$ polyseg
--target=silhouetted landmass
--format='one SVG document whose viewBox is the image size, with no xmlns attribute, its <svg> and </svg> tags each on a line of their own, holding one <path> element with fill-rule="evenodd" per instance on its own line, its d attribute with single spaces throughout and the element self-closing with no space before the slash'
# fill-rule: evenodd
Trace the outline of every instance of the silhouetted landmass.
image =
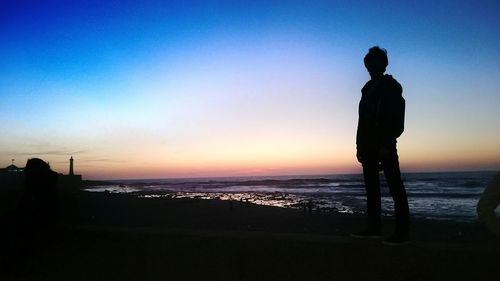
<svg viewBox="0 0 500 281">
<path fill-rule="evenodd" d="M 299 210 L 255 205 L 243 202 L 233 202 L 232 209 L 228 201 L 211 200 L 151 198 L 147 199 L 125 194 L 95 193 L 80 191 L 59 194 L 61 228 L 55 233 L 50 248 L 44 247 L 34 250 L 27 256 L 19 256 L 13 260 L 2 252 L 2 262 L 11 266 L 1 274 L 14 278 L 31 280 L 33 276 L 43 276 L 51 280 L 87 280 L 91 279 L 160 280 L 167 278 L 187 280 L 338 280 L 362 280 L 372 276 L 371 280 L 438 280 L 446 279 L 467 280 L 473 278 L 485 280 L 500 273 L 495 258 L 500 248 L 497 239 L 476 223 L 460 223 L 420 220 L 414 222 L 414 242 L 410 245 L 394 248 L 381 245 L 381 240 L 359 241 L 349 237 L 348 233 L 365 223 L 362 216 L 325 213 L 308 215 Z M 393 230 L 393 221 L 389 218 L 384 218 L 386 236 Z M 1 196 L 2 202 L 9 199 Z"/>
<path fill-rule="evenodd" d="M 81 178 L 68 176 L 65 184 L 55 183 L 62 178 L 41 161 L 35 160 L 36 173 L 24 172 L 12 177 L 23 181 L 10 181 L 15 187 L 0 189 L 0 221 L 2 228 L 0 235 L 0 280 L 251 280 L 491 280 L 500 274 L 496 258 L 500 249 L 499 240 L 477 223 L 459 223 L 443 221 L 415 220 L 412 228 L 413 244 L 393 248 L 381 245 L 381 240 L 359 241 L 349 237 L 349 233 L 363 224 L 365 219 L 358 215 L 323 212 L 312 212 L 312 202 L 303 210 L 263 206 L 241 201 L 157 198 L 140 198 L 135 194 L 117 194 L 102 192 L 87 192 L 80 189 Z M 252 180 L 234 183 L 252 186 L 263 184 L 300 185 L 305 179 L 286 179 L 282 180 Z M 120 185 L 117 181 L 84 181 L 84 186 Z M 385 236 L 394 230 L 394 222 L 389 218 L 383 217 Z M 329 184 L 329 179 L 319 178 L 314 182 Z"/>
</svg>

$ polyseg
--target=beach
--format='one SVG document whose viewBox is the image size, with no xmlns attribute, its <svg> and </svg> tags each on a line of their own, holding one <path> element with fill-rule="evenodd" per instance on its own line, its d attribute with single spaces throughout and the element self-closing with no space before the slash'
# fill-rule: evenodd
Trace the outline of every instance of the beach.
<svg viewBox="0 0 500 281">
<path fill-rule="evenodd" d="M 152 198 L 139 198 L 126 194 L 97 193 L 74 191 L 60 196 L 60 225 L 42 242 L 11 255 L 2 254 L 3 261 L 2 280 L 444 280 L 494 280 L 500 273 L 497 262 L 500 251 L 500 240 L 489 233 L 477 222 L 455 222 L 417 219 L 413 221 L 411 229 L 412 242 L 407 245 L 394 247 L 382 245 L 381 239 L 361 240 L 349 237 L 349 233 L 359 230 L 364 226 L 364 217 L 360 215 L 317 212 L 257 205 L 245 202 L 217 200 Z M 389 235 L 394 227 L 392 218 L 384 216 L 384 234 Z"/>
</svg>

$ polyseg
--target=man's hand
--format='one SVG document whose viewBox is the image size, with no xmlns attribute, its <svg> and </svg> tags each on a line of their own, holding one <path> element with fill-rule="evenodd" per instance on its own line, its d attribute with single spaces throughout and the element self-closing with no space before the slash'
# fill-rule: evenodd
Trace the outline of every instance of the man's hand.
<svg viewBox="0 0 500 281">
<path fill-rule="evenodd" d="M 386 147 L 382 146 L 379 151 L 379 159 L 389 159 L 391 157 L 392 153 L 391 149 L 390 149 Z"/>
</svg>

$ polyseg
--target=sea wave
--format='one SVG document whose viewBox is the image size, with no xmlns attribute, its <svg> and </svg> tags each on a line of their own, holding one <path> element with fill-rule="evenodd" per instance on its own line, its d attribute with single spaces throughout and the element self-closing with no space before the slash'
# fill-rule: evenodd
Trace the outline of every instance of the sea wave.
<svg viewBox="0 0 500 281">
<path fill-rule="evenodd" d="M 128 193 L 145 199 L 163 197 L 231 200 L 249 202 L 257 204 L 290 208 L 301 208 L 310 207 L 318 210 L 351 213 L 363 212 L 366 204 L 364 185 L 362 179 L 362 175 L 333 175 L 331 176 L 271 177 L 249 178 L 162 179 L 117 181 L 99 185 L 89 185 L 85 190 L 93 192 Z M 467 221 L 476 220 L 475 206 L 485 186 L 496 172 L 469 172 L 467 173 L 435 173 L 407 174 L 403 176 L 407 191 L 411 213 L 416 217 Z M 382 191 L 383 212 L 388 215 L 392 213 L 393 206 L 389 191 L 382 176 Z"/>
</svg>

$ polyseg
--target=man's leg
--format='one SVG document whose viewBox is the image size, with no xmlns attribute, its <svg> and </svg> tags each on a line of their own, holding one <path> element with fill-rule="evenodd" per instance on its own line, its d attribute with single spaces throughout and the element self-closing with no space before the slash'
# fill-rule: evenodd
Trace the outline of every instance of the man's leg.
<svg viewBox="0 0 500 281">
<path fill-rule="evenodd" d="M 391 151 L 390 155 L 386 155 L 382 160 L 382 165 L 389 189 L 392 197 L 394 201 L 395 208 L 396 226 L 396 232 L 407 235 L 410 222 L 409 208 L 408 203 L 406 191 L 402 180 L 399 165 L 398 157 L 396 148 L 394 147 Z"/>
<path fill-rule="evenodd" d="M 380 190 L 379 177 L 378 160 L 368 161 L 365 160 L 363 163 L 363 174 L 364 178 L 367 201 L 367 211 L 368 223 L 367 228 L 363 231 L 356 233 L 350 235 L 357 238 L 381 238 L 381 203 Z"/>
<path fill-rule="evenodd" d="M 379 177 L 379 168 L 378 160 L 367 160 L 363 165 L 363 173 L 366 193 L 367 203 L 368 229 L 377 232 L 381 232 L 381 199 Z"/>
</svg>

